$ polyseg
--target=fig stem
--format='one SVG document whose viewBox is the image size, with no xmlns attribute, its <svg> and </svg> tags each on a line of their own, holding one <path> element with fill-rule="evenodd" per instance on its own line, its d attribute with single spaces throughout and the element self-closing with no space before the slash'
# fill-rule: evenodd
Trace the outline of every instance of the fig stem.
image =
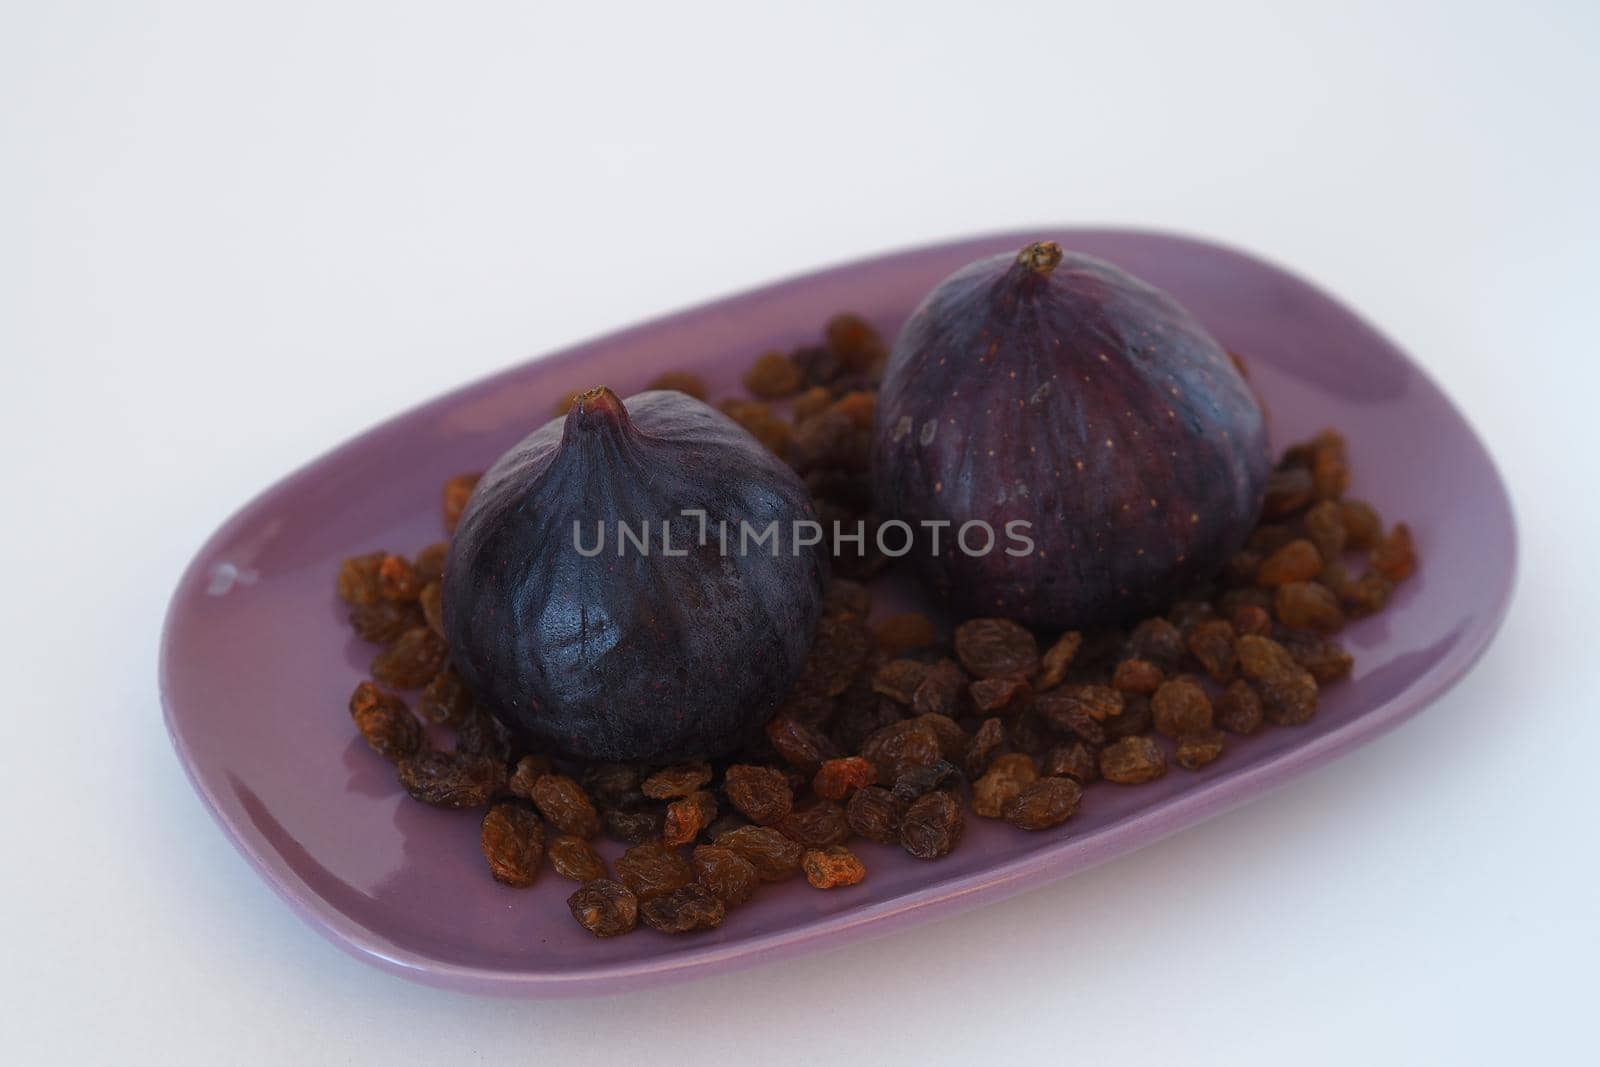
<svg viewBox="0 0 1600 1067">
<path fill-rule="evenodd" d="M 1017 262 L 1028 271 L 1043 276 L 1049 275 L 1062 261 L 1064 253 L 1058 244 L 1052 241 L 1030 243 L 1019 254 Z"/>
<path fill-rule="evenodd" d="M 618 396 L 608 387 L 600 386 L 578 394 L 575 398 L 566 418 L 562 440 L 569 441 L 580 435 L 589 433 L 604 427 L 626 430 L 632 427 L 626 409 Z"/>
</svg>

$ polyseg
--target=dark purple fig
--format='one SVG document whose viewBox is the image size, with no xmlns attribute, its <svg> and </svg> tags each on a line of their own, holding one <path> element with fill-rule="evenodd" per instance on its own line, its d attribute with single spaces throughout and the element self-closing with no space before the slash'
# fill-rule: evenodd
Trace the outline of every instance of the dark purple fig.
<svg viewBox="0 0 1600 1067">
<path fill-rule="evenodd" d="M 794 524 L 816 521 L 809 495 L 795 473 L 729 418 L 680 391 L 646 391 L 623 402 L 603 387 L 580 395 L 566 416 L 552 421 L 511 449 L 477 484 L 453 539 L 444 577 L 444 617 L 456 670 L 497 718 L 528 741 L 574 756 L 597 760 L 663 762 L 720 755 L 736 749 L 757 734 L 804 666 L 822 606 L 826 558 Z"/>
<path fill-rule="evenodd" d="M 971 264 L 945 280 L 918 307 L 896 340 L 879 394 L 873 456 L 875 493 L 881 512 L 909 524 L 921 537 L 913 554 L 925 580 L 965 615 L 1003 617 L 1060 629 L 1106 623 L 1159 611 L 1239 549 L 1259 512 L 1270 464 L 1263 411 L 1227 354 L 1174 299 L 1107 263 L 1044 242 Z"/>
</svg>

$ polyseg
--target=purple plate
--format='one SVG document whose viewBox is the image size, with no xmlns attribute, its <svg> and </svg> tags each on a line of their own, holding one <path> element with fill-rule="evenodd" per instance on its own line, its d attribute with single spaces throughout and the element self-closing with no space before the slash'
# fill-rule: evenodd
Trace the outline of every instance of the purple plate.
<svg viewBox="0 0 1600 1067">
<path fill-rule="evenodd" d="M 1393 345 L 1333 299 L 1272 265 L 1212 244 L 1165 235 L 1111 230 L 1065 230 L 982 237 L 880 257 L 767 287 L 603 338 L 473 384 L 380 425 L 272 487 L 227 522 L 200 551 L 179 582 L 165 626 L 160 672 L 166 721 L 181 763 L 224 831 L 275 890 L 317 930 L 358 957 L 410 978 L 458 989 L 541 997 L 617 991 L 730 969 L 902 928 L 1073 873 L 1223 812 L 1378 735 L 1433 701 L 1467 671 L 1495 634 L 1513 587 L 1516 537 L 1506 492 L 1482 443 L 1434 384 Z M 574 886 L 548 873 L 530 890 L 502 888 L 485 874 L 474 814 L 431 810 L 404 797 L 387 765 L 355 735 L 344 706 L 372 651 L 351 637 L 331 587 L 341 558 L 382 547 L 409 553 L 440 537 L 439 488 L 452 474 L 482 468 L 548 416 L 558 396 L 603 382 L 626 396 L 669 367 L 700 371 L 725 396 L 756 353 L 813 341 L 830 314 L 854 308 L 892 336 L 921 297 L 948 273 L 974 259 L 1046 237 L 1113 262 L 1175 295 L 1230 349 L 1244 356 L 1270 408 L 1276 446 L 1334 424 L 1349 434 L 1358 494 L 1414 528 L 1424 565 L 1384 614 L 1352 625 L 1344 637 L 1357 658 L 1354 679 L 1330 689 L 1312 725 L 1263 731 L 1197 774 L 1176 769 L 1151 786 L 1091 788 L 1079 814 L 1062 829 L 1033 835 L 973 818 L 960 849 L 939 863 L 922 863 L 888 847 L 861 846 L 871 874 L 859 887 L 818 893 L 800 881 L 766 888 L 716 931 L 674 938 L 645 929 L 607 942 L 593 939 L 572 921 L 563 902 Z"/>
</svg>

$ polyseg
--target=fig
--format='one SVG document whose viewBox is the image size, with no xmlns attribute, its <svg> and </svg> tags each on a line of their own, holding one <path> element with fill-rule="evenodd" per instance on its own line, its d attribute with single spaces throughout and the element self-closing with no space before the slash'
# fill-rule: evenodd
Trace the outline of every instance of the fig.
<svg viewBox="0 0 1600 1067">
<path fill-rule="evenodd" d="M 444 623 L 457 672 L 493 715 L 523 741 L 565 755 L 592 760 L 670 762 L 723 755 L 753 740 L 803 668 L 822 610 L 827 560 L 803 524 L 816 521 L 812 502 L 797 475 L 731 419 L 684 392 L 648 391 L 623 400 L 601 387 L 579 395 L 568 413 L 548 423 L 508 451 L 478 482 L 453 537 L 443 579 Z"/>
<path fill-rule="evenodd" d="M 970 264 L 940 283 L 916 309 L 893 345 L 879 395 L 873 445 L 873 486 L 881 512 L 910 526 L 917 540 L 912 554 L 925 582 L 964 615 L 1010 618 L 1041 627 L 1074 628 L 1111 623 L 1157 612 L 1223 563 L 1242 545 L 1259 513 L 1271 465 L 1263 410 L 1227 353 L 1176 300 L 1110 264 L 1043 242 Z"/>
</svg>

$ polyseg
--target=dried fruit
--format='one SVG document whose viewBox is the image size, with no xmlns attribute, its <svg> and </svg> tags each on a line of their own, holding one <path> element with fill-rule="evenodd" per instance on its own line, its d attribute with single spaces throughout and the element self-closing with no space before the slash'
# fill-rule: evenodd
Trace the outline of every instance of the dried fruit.
<svg viewBox="0 0 1600 1067">
<path fill-rule="evenodd" d="M 1100 777 L 1097 759 L 1094 753 L 1081 741 L 1068 745 L 1058 746 L 1048 751 L 1043 759 L 1041 770 L 1044 775 L 1067 777 L 1086 785 L 1097 781 Z"/>
<path fill-rule="evenodd" d="M 1371 559 L 1373 568 L 1391 582 L 1398 583 L 1409 577 L 1416 569 L 1416 555 L 1414 543 L 1409 526 L 1399 522 L 1382 541 L 1373 549 Z"/>
<path fill-rule="evenodd" d="M 802 865 L 808 882 L 816 889 L 829 889 L 857 884 L 865 878 L 866 870 L 859 858 L 847 848 L 841 845 L 833 845 L 823 849 L 810 849 L 803 854 Z"/>
<path fill-rule="evenodd" d="M 1221 756 L 1225 747 L 1223 735 L 1217 731 L 1208 731 L 1179 739 L 1175 749 L 1175 759 L 1178 764 L 1188 770 L 1196 770 L 1212 762 Z"/>
<path fill-rule="evenodd" d="M 701 790 L 672 802 L 667 807 L 663 824 L 662 841 L 669 845 L 683 845 L 693 843 L 714 820 L 717 814 L 717 804 L 711 793 Z"/>
<path fill-rule="evenodd" d="M 473 707 L 471 698 L 460 678 L 447 667 L 426 684 L 418 700 L 417 710 L 426 720 L 438 724 L 456 727 L 466 720 Z"/>
<path fill-rule="evenodd" d="M 769 721 L 766 727 L 766 736 L 779 757 L 791 766 L 804 773 L 814 774 L 824 761 L 838 756 L 837 748 L 828 737 L 819 730 L 791 715 L 780 714 Z"/>
<path fill-rule="evenodd" d="M 1338 500 L 1322 500 L 1307 511 L 1303 517 L 1308 539 L 1315 545 L 1321 559 L 1329 562 L 1336 561 L 1344 551 L 1348 538 L 1344 522 L 1344 509 Z"/>
<path fill-rule="evenodd" d="M 390 554 L 386 556 L 379 565 L 377 576 L 378 594 L 384 599 L 401 602 L 410 602 L 416 599 L 421 588 L 421 583 L 411 562 L 404 557 Z"/>
<path fill-rule="evenodd" d="M 915 858 L 926 860 L 938 859 L 952 851 L 961 838 L 964 828 L 964 820 L 960 801 L 945 791 L 936 791 L 925 794 L 909 806 L 900 821 L 899 838 L 902 848 Z"/>
<path fill-rule="evenodd" d="M 930 763 L 908 769 L 896 778 L 890 792 L 903 803 L 909 803 L 932 790 L 959 784 L 961 771 L 948 760 L 941 759 Z"/>
<path fill-rule="evenodd" d="M 481 847 L 494 878 L 501 883 L 522 889 L 533 884 L 539 871 L 544 851 L 545 830 L 542 823 L 532 809 L 521 802 L 495 804 L 485 815 L 480 826 Z"/>
<path fill-rule="evenodd" d="M 1282 642 L 1296 662 L 1310 673 L 1319 685 L 1334 683 L 1348 677 L 1353 670 L 1354 657 L 1336 641 L 1309 636 L 1297 636 L 1291 639 L 1287 638 Z"/>
<path fill-rule="evenodd" d="M 850 798 L 846 808 L 847 823 L 855 834 L 881 844 L 897 843 L 901 806 L 889 790 L 876 786 L 867 786 L 857 790 Z"/>
<path fill-rule="evenodd" d="M 1186 648 L 1185 640 L 1179 629 L 1166 619 L 1158 616 L 1143 620 L 1132 630 L 1127 642 L 1128 656 L 1151 662 L 1165 672 L 1176 671 L 1181 664 Z"/>
<path fill-rule="evenodd" d="M 481 478 L 480 474 L 470 473 L 456 476 L 446 483 L 443 494 L 443 510 L 445 526 L 450 533 L 454 533 L 476 487 Z"/>
<path fill-rule="evenodd" d="M 1231 623 L 1222 619 L 1212 619 L 1197 624 L 1188 632 L 1187 645 L 1190 652 L 1212 679 L 1220 683 L 1225 683 L 1231 680 L 1235 672 L 1237 662 L 1236 635 Z"/>
<path fill-rule="evenodd" d="M 1068 777 L 1042 777 L 1022 787 L 1019 793 L 1002 807 L 1002 817 L 1011 825 L 1021 830 L 1036 831 L 1060 825 L 1076 812 L 1081 795 L 1081 788 L 1078 782 Z"/>
<path fill-rule="evenodd" d="M 1343 627 L 1345 621 L 1338 597 L 1330 590 L 1319 583 L 1308 581 L 1296 581 L 1280 586 L 1275 597 L 1274 610 L 1279 620 L 1289 627 L 1327 633 L 1335 632 Z"/>
<path fill-rule="evenodd" d="M 545 774 L 534 781 L 531 791 L 531 799 L 543 817 L 560 831 L 589 839 L 599 833 L 600 826 L 599 816 L 590 799 L 579 784 L 570 777 L 559 774 Z"/>
<path fill-rule="evenodd" d="M 990 762 L 1003 746 L 1005 741 L 1005 731 L 1002 721 L 998 718 L 989 718 L 984 720 L 972 736 L 963 759 L 962 765 L 969 778 L 974 778 L 982 774 L 987 768 Z"/>
<path fill-rule="evenodd" d="M 1107 780 L 1123 784 L 1140 784 L 1154 780 L 1165 774 L 1167 766 L 1165 756 L 1158 744 L 1147 736 L 1135 735 L 1117 741 L 1102 750 L 1099 756 L 1101 776 Z"/>
<path fill-rule="evenodd" d="M 875 772 L 871 762 L 859 756 L 826 760 L 821 764 L 813 779 L 812 787 L 817 796 L 828 800 L 843 801 L 854 791 L 863 786 L 872 784 L 875 780 Z"/>
<path fill-rule="evenodd" d="M 968 685 L 968 678 L 959 666 L 948 660 L 941 660 L 931 666 L 914 693 L 911 704 L 913 711 L 919 714 L 933 713 L 953 716 L 960 711 L 962 694 Z"/>
<path fill-rule="evenodd" d="M 448 753 L 425 749 L 399 762 L 398 777 L 401 784 L 414 799 L 436 807 L 455 809 L 482 807 L 506 784 L 506 770 L 504 764 L 490 757 L 457 752 Z"/>
<path fill-rule="evenodd" d="M 895 659 L 882 664 L 873 675 L 872 684 L 873 691 L 906 706 L 910 706 L 918 688 L 929 675 L 931 665 L 911 659 Z"/>
<path fill-rule="evenodd" d="M 1307 506 L 1314 499 L 1315 489 L 1311 473 L 1302 467 L 1293 467 L 1273 471 L 1267 479 L 1261 513 L 1268 518 L 1283 518 Z"/>
<path fill-rule="evenodd" d="M 793 794 L 787 778 L 781 771 L 768 767 L 740 764 L 731 766 L 725 772 L 723 790 L 732 805 L 753 822 L 762 825 L 776 824 L 791 812 L 793 805 Z"/>
<path fill-rule="evenodd" d="M 599 878 L 582 886 L 568 898 L 569 909 L 580 925 L 597 937 L 609 937 L 627 933 L 635 927 L 638 915 L 638 900 L 631 891 L 614 881 Z"/>
<path fill-rule="evenodd" d="M 1228 685 L 1215 703 L 1215 724 L 1228 732 L 1244 735 L 1254 734 L 1263 723 L 1264 711 L 1261 697 L 1250 684 L 1242 679 L 1238 679 Z"/>
<path fill-rule="evenodd" d="M 747 826 L 721 834 L 715 839 L 715 844 L 728 848 L 752 864 L 762 881 L 773 882 L 784 880 L 799 871 L 803 847 L 773 827 Z"/>
<path fill-rule="evenodd" d="M 929 585 L 965 615 L 996 615 L 1033 625 L 1065 627 L 1155 611 L 1236 552 L 1253 523 L 1270 468 L 1265 421 L 1254 395 L 1219 344 L 1173 299 L 1108 264 L 1042 242 L 970 265 L 941 283 L 915 311 L 896 341 L 882 380 L 873 461 L 875 496 L 885 515 L 922 529 L 925 521 L 948 521 L 943 547 L 970 522 L 985 521 L 1000 544 L 988 553 L 916 551 L 913 556 Z M 1006 554 L 1008 522 L 1025 521 L 1032 550 Z"/>
<path fill-rule="evenodd" d="M 439 636 L 426 627 L 418 627 L 407 631 L 392 645 L 378 654 L 371 666 L 372 676 L 383 684 L 402 689 L 413 689 L 422 687 L 435 677 L 444 666 L 448 655 L 448 648 Z"/>
<path fill-rule="evenodd" d="M 401 635 L 426 623 L 426 617 L 420 617 L 416 605 L 381 599 L 365 603 L 353 605 L 349 613 L 349 620 L 353 630 L 364 640 L 374 643 L 384 644 L 397 640 Z"/>
<path fill-rule="evenodd" d="M 665 800 L 688 796 L 704 788 L 712 780 L 712 770 L 709 764 L 704 762 L 676 764 L 656 772 L 645 779 L 639 787 L 644 796 L 654 799 Z"/>
<path fill-rule="evenodd" d="M 1112 687 L 1124 693 L 1133 693 L 1147 696 L 1153 694 L 1165 679 L 1163 670 L 1150 661 L 1138 659 L 1126 659 L 1118 663 L 1112 676 Z"/>
<path fill-rule="evenodd" d="M 862 747 L 861 754 L 873 764 L 877 780 L 884 782 L 892 782 L 907 769 L 941 760 L 943 753 L 940 738 L 931 725 L 915 720 L 904 720 L 883 728 L 869 738 Z"/>
<path fill-rule="evenodd" d="M 361 734 L 373 751 L 392 762 L 397 762 L 417 752 L 425 744 L 421 725 L 398 696 L 383 692 L 370 682 L 364 681 L 357 686 L 349 701 L 349 711 Z"/>
<path fill-rule="evenodd" d="M 1053 688 L 1064 680 L 1069 669 L 1083 644 L 1084 636 L 1080 631 L 1067 631 L 1045 652 L 1041 659 L 1040 672 L 1034 683 L 1036 689 L 1043 691 Z"/>
<path fill-rule="evenodd" d="M 1039 655 L 1037 643 L 1032 633 L 1014 621 L 1002 618 L 971 619 L 956 628 L 954 642 L 958 659 L 965 670 L 978 678 L 1026 678 L 1039 667 Z"/>
<path fill-rule="evenodd" d="M 1018 701 L 1030 691 L 1027 682 L 1012 678 L 989 678 L 976 681 L 970 684 L 969 693 L 974 707 L 981 713 L 987 714 L 1012 708 Z"/>
<path fill-rule="evenodd" d="M 691 856 L 691 865 L 697 882 L 730 907 L 742 903 L 753 894 L 759 882 L 755 866 L 730 848 L 713 844 L 695 847 Z"/>
<path fill-rule="evenodd" d="M 1296 538 L 1276 550 L 1263 561 L 1256 574 L 1256 582 L 1271 589 L 1292 582 L 1309 581 L 1317 576 L 1323 568 L 1324 559 L 1313 541 Z"/>
<path fill-rule="evenodd" d="M 744 377 L 744 384 L 753 395 L 765 399 L 779 399 L 797 391 L 803 383 L 801 371 L 781 352 L 771 350 L 758 358 Z"/>
<path fill-rule="evenodd" d="M 1023 788 L 1038 779 L 1038 770 L 1032 758 L 1024 753 L 1013 753 L 995 758 L 988 770 L 972 784 L 971 804 L 975 814 L 985 818 L 1000 818 L 1006 805 L 1020 794 Z"/>
<path fill-rule="evenodd" d="M 474 491 L 452 543 L 444 590 L 445 621 L 455 668 L 483 704 L 509 727 L 555 752 L 588 759 L 669 761 L 723 755 L 745 742 L 772 713 L 804 665 L 821 608 L 826 565 L 820 550 L 791 536 L 795 523 L 815 520 L 816 512 L 797 474 L 716 410 L 681 392 L 646 392 L 624 402 L 603 387 L 581 395 L 571 413 L 542 427 L 502 456 Z M 737 542 L 757 514 L 783 543 L 781 551 L 739 552 L 737 568 L 718 552 L 689 551 L 694 544 L 714 544 L 722 528 Z"/>
<path fill-rule="evenodd" d="M 1268 638 L 1249 636 L 1239 640 L 1240 666 L 1245 677 L 1252 681 L 1261 697 L 1266 720 L 1277 725 L 1298 725 L 1309 721 L 1315 713 L 1318 695 L 1317 683 L 1312 675 L 1299 665 L 1282 645 Z"/>
<path fill-rule="evenodd" d="M 575 835 L 563 834 L 550 841 L 546 850 L 552 868 L 558 876 L 579 882 L 588 882 L 607 877 L 607 872 L 603 859 L 589 842 Z"/>
<path fill-rule="evenodd" d="M 656 896 L 671 892 L 693 881 L 693 872 L 688 861 L 674 849 L 658 841 L 651 841 L 628 848 L 614 865 L 618 877 L 640 901 L 646 901 Z"/>
<path fill-rule="evenodd" d="M 808 808 L 792 811 L 778 823 L 778 829 L 785 835 L 805 846 L 812 848 L 819 848 L 842 843 L 849 838 L 851 832 L 845 810 L 837 803 L 824 800 Z"/>
<path fill-rule="evenodd" d="M 672 390 L 684 393 L 698 400 L 705 401 L 709 395 L 705 382 L 696 374 L 679 371 L 669 371 L 659 376 L 647 387 L 651 390 Z"/>
<path fill-rule="evenodd" d="M 887 655 L 897 655 L 906 651 L 935 645 L 938 640 L 938 633 L 932 621 L 926 616 L 919 613 L 906 613 L 888 617 L 877 624 L 872 630 L 878 647 Z"/>
<path fill-rule="evenodd" d="M 661 834 L 664 822 L 664 813 L 658 810 L 646 808 L 634 809 L 607 808 L 602 815 L 606 836 L 621 843 L 637 845 L 652 840 Z"/>
<path fill-rule="evenodd" d="M 872 648 L 872 636 L 862 616 L 847 614 L 825 615 L 818 625 L 803 671 L 794 684 L 797 692 L 830 696 L 838 696 L 846 690 L 866 662 Z"/>
<path fill-rule="evenodd" d="M 690 883 L 670 892 L 644 900 L 640 909 L 640 916 L 649 927 L 664 933 L 685 933 L 720 926 L 725 916 L 725 904 L 704 887 L 695 883 Z"/>
<path fill-rule="evenodd" d="M 1159 732 L 1169 737 L 1176 738 L 1209 730 L 1213 723 L 1214 711 L 1211 701 L 1204 688 L 1193 677 L 1181 676 L 1163 684 L 1151 699 L 1154 725 Z"/>
<path fill-rule="evenodd" d="M 1354 499 L 1343 499 L 1339 503 L 1341 521 L 1347 536 L 1346 547 L 1355 550 L 1370 550 L 1377 547 L 1382 537 L 1382 521 L 1377 511 L 1369 503 Z"/>
</svg>

